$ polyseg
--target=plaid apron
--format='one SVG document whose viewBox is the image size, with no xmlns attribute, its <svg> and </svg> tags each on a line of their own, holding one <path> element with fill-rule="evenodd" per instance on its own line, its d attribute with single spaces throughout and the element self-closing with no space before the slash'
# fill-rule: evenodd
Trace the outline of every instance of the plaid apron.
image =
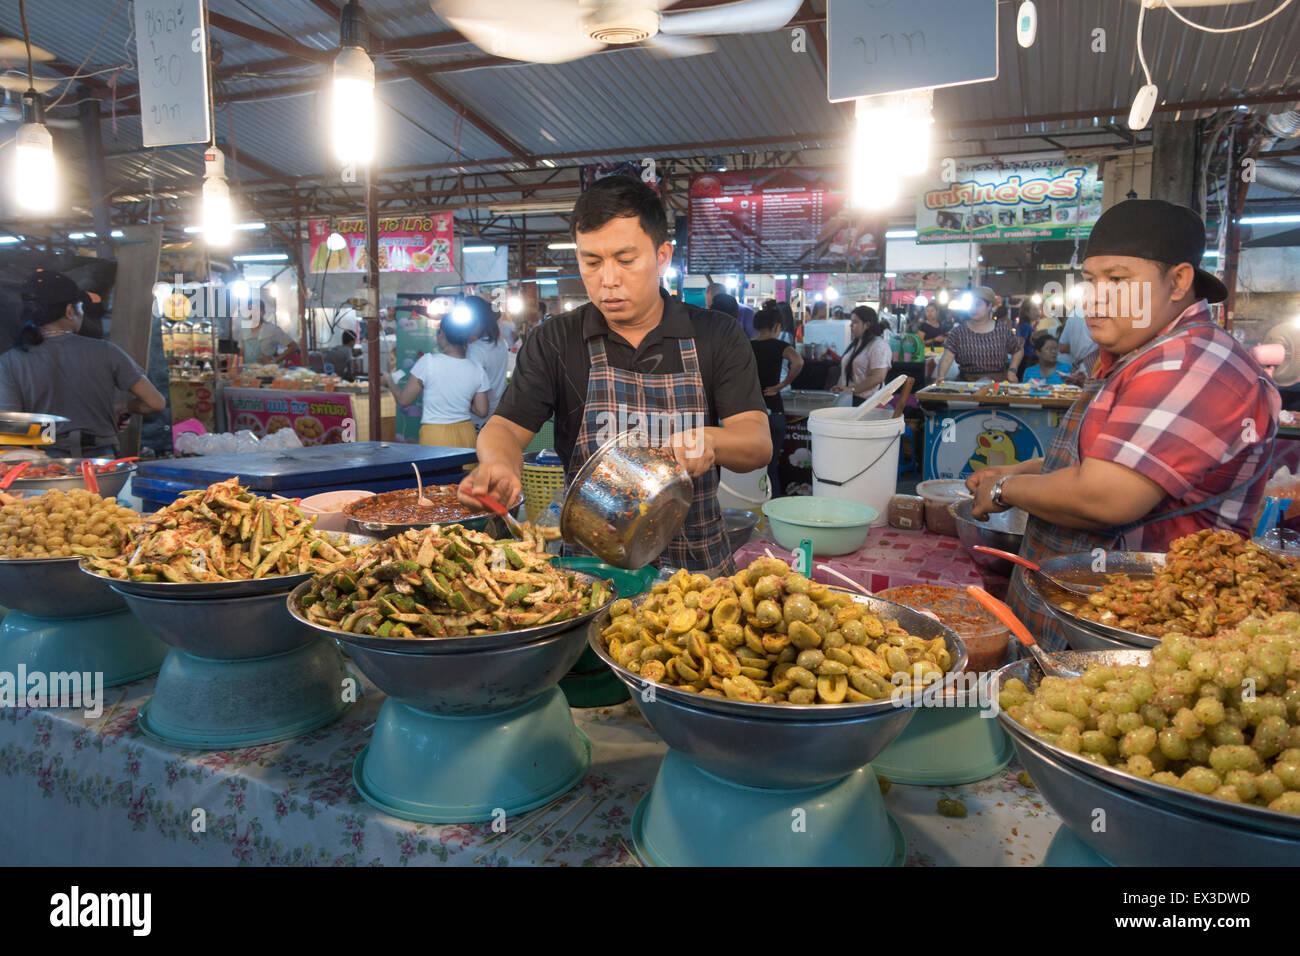
<svg viewBox="0 0 1300 956">
<path fill-rule="evenodd" d="M 601 444 L 598 436 L 609 420 L 617 420 L 621 408 L 627 415 L 655 413 L 672 416 L 672 421 L 708 421 L 709 408 L 693 339 L 679 340 L 683 373 L 652 376 L 614 368 L 608 362 L 603 340 L 598 337 L 589 342 L 590 372 L 583 419 L 567 474 L 576 474 Z M 713 574 L 733 574 L 735 569 L 717 496 L 718 478 L 716 468 L 693 480 L 693 499 L 681 532 L 672 540 L 657 563 Z"/>
<path fill-rule="evenodd" d="M 1054 557 L 1091 551 L 1096 548 L 1124 551 L 1125 535 L 1146 525 L 1208 509 L 1266 477 L 1273 452 L 1274 428 L 1269 437 L 1270 447 L 1268 458 L 1252 479 L 1204 501 L 1103 531 L 1064 528 L 1029 515 L 1020 555 L 1039 563 Z M 1090 378 L 1082 394 L 1070 408 L 1044 457 L 1041 474 L 1079 465 L 1079 432 L 1089 405 L 1114 376 L 1138 357 L 1187 330 L 1214 324 L 1199 322 L 1185 325 L 1168 334 L 1159 336 L 1144 347 L 1113 366 L 1105 378 Z M 1012 574 L 1007 603 L 1046 650 L 1068 650 L 1065 632 L 1046 608 L 1024 585 L 1024 571 L 1018 566 Z"/>
</svg>

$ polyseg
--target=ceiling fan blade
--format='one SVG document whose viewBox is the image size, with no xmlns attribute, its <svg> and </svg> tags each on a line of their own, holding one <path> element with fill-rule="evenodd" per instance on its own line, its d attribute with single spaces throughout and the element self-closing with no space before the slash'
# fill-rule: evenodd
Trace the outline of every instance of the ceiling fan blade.
<svg viewBox="0 0 1300 956">
<path fill-rule="evenodd" d="M 20 38 L 5 37 L 0 39 L 0 58 L 8 60 L 25 60 L 27 55 L 25 44 Z M 54 54 L 33 44 L 30 51 L 34 62 L 48 62 L 55 59 Z"/>
<path fill-rule="evenodd" d="M 661 33 L 644 41 L 651 53 L 662 58 L 677 58 L 709 54 L 716 50 L 716 44 L 707 38 L 688 36 L 665 35 Z"/>
<path fill-rule="evenodd" d="M 602 44 L 587 37 L 582 27 L 585 12 L 581 4 L 572 0 L 496 0 L 488 6 L 480 0 L 431 0 L 431 8 L 446 23 L 466 36 L 468 40 L 488 54 L 522 61 L 556 63 L 580 58 L 603 48 Z"/>
<path fill-rule="evenodd" d="M 660 32 L 666 34 L 717 35 L 771 31 L 781 28 L 793 17 L 801 5 L 801 0 L 739 0 L 739 2 L 677 13 L 670 10 L 661 13 Z"/>
<path fill-rule="evenodd" d="M 45 93 L 54 88 L 59 82 L 59 80 L 36 77 L 30 83 L 27 76 L 14 74 L 0 74 L 0 88 L 11 91 L 21 93 L 32 87 L 39 93 Z"/>
</svg>

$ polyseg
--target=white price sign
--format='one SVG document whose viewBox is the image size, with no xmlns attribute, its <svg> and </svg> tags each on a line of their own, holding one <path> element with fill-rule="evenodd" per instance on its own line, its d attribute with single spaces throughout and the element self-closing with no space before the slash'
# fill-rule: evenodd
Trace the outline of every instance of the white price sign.
<svg viewBox="0 0 1300 956">
<path fill-rule="evenodd" d="M 208 39 L 202 0 L 135 0 L 134 4 L 143 143 L 144 147 L 155 147 L 209 143 L 212 135 L 209 104 Z"/>
</svg>

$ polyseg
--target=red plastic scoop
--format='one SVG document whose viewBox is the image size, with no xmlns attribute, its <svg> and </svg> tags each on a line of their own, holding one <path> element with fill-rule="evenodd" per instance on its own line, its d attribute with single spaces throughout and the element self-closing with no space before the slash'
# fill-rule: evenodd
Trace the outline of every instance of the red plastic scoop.
<svg viewBox="0 0 1300 956">
<path fill-rule="evenodd" d="M 16 479 L 31 466 L 32 461 L 24 461 L 9 469 L 0 481 L 0 491 L 7 490 L 15 479 Z"/>
<path fill-rule="evenodd" d="M 1050 660 L 1024 624 L 1005 603 L 994 597 L 982 588 L 971 584 L 967 589 L 970 594 L 1001 621 L 1024 645 L 1046 675 L 1055 676 L 1072 676 Z"/>
<path fill-rule="evenodd" d="M 519 523 L 499 501 L 487 495 L 472 495 L 472 497 L 504 520 L 512 534 L 518 538 L 523 538 L 523 530 Z"/>
<path fill-rule="evenodd" d="M 88 459 L 81 461 L 80 469 L 87 490 L 96 495 L 100 494 L 94 463 Z"/>
</svg>

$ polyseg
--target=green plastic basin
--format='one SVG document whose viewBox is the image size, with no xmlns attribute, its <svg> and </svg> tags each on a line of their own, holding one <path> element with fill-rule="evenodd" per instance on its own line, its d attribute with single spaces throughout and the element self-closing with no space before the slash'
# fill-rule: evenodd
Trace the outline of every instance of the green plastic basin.
<svg viewBox="0 0 1300 956">
<path fill-rule="evenodd" d="M 878 514 L 876 510 L 862 503 L 841 499 L 807 496 L 788 496 L 774 499 L 763 504 L 762 509 L 769 522 L 777 544 L 789 550 L 795 550 L 804 538 L 811 540 L 814 556 L 836 556 L 854 552 L 861 548 Z"/>
</svg>

